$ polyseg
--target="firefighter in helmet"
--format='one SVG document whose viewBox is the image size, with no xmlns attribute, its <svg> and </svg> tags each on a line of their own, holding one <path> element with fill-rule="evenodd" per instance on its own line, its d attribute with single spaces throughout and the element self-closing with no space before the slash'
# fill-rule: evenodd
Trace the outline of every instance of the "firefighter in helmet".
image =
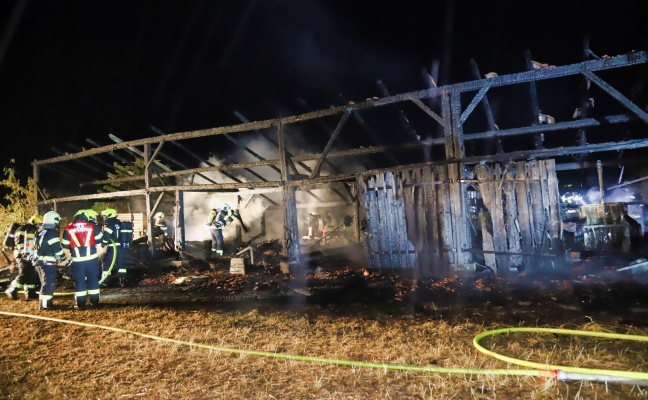
<svg viewBox="0 0 648 400">
<path fill-rule="evenodd" d="M 117 211 L 113 208 L 107 208 L 101 212 L 103 219 L 103 229 L 102 246 L 107 248 L 103 258 L 102 267 L 102 275 L 99 283 L 108 286 L 113 271 L 117 271 L 120 286 L 124 287 L 126 283 L 127 272 L 124 255 L 124 247 L 122 229 L 122 223 L 117 216 Z"/>
<path fill-rule="evenodd" d="M 166 223 L 166 217 L 164 213 L 162 212 L 157 212 L 154 216 L 154 226 L 153 224 L 154 229 L 153 236 L 156 237 L 163 235 L 161 236 L 166 236 L 167 234 L 168 229 Z"/>
<path fill-rule="evenodd" d="M 33 262 L 35 257 L 36 249 L 36 234 L 40 226 L 43 222 L 43 216 L 36 214 L 29 218 L 27 222 L 16 229 L 13 236 L 14 257 L 17 262 L 18 271 L 18 275 L 11 283 L 5 292 L 10 299 L 18 300 L 18 291 L 23 288 L 26 299 L 37 299 L 36 289 L 40 282 L 36 268 Z"/>
<path fill-rule="evenodd" d="M 75 282 L 75 290 L 74 294 L 75 302 L 75 309 L 84 309 L 89 296 L 92 306 L 99 306 L 100 295 L 99 272 L 100 271 L 97 247 L 101 242 L 102 235 L 101 228 L 91 221 L 96 212 L 88 210 L 79 210 L 73 217 L 72 221 L 64 230 L 61 242 L 64 248 L 69 249 L 72 257 L 72 263 L 69 268 L 69 273 Z"/>
<path fill-rule="evenodd" d="M 37 257 L 35 261 L 36 269 L 40 278 L 41 288 L 39 296 L 39 306 L 41 310 L 52 309 L 53 296 L 56 285 L 58 273 L 58 262 L 66 258 L 61 243 L 59 236 L 59 231 L 60 215 L 54 211 L 49 211 L 43 215 L 42 225 L 36 235 L 36 251 Z"/>
<path fill-rule="evenodd" d="M 211 237 L 211 251 L 219 256 L 223 255 L 223 247 L 224 239 L 222 231 L 224 227 L 230 225 L 236 216 L 237 211 L 232 209 L 229 204 L 226 203 L 222 208 L 213 208 L 210 212 L 206 224 L 209 228 Z"/>
</svg>

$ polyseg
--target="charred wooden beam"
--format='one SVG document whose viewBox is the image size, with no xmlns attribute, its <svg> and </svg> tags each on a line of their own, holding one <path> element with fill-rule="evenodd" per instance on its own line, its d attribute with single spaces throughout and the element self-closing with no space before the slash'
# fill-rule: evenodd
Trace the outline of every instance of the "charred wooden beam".
<svg viewBox="0 0 648 400">
<path fill-rule="evenodd" d="M 598 119 L 590 118 L 573 121 L 555 123 L 544 127 L 536 126 L 508 129 L 489 132 L 485 132 L 463 135 L 464 141 L 483 139 L 499 136 L 505 137 L 522 135 L 543 130 L 547 132 L 557 132 L 562 130 L 588 126 L 600 126 L 628 122 L 633 119 L 624 115 L 617 115 Z M 386 146 L 377 146 L 329 152 L 328 158 L 343 157 L 351 157 L 379 153 L 391 150 L 404 150 L 421 146 L 444 145 L 446 139 L 438 138 Z M 183 175 L 200 172 L 217 171 L 240 169 L 277 164 L 279 160 L 265 160 L 263 161 L 195 168 L 180 171 L 166 172 L 159 173 L 159 177 L 166 177 Z M 110 180 L 100 180 L 86 183 L 86 185 L 92 185 L 142 180 L 143 176 L 137 177 L 127 177 Z M 292 157 L 293 161 L 298 162 L 316 160 L 322 156 L 318 154 L 305 154 Z M 486 156 L 479 156 L 482 158 L 486 160 Z M 588 151 L 575 154 L 584 154 Z"/>
<path fill-rule="evenodd" d="M 575 116 L 579 119 L 583 119 L 587 118 L 590 104 L 589 97 L 589 91 L 590 83 L 586 76 L 582 76 L 580 87 L 581 104 L 579 109 L 575 111 Z M 587 144 L 587 134 L 585 128 L 578 128 L 578 134 L 579 144 L 583 145 Z M 583 55 L 583 60 L 586 61 L 589 59 L 589 41 L 587 38 L 584 40 Z"/>
<path fill-rule="evenodd" d="M 404 111 L 399 107 L 395 104 L 393 108 L 397 113 L 398 118 L 406 132 L 407 132 L 411 139 L 420 140 L 421 137 L 409 121 L 405 115 Z M 383 81 L 379 79 L 375 82 L 383 97 L 383 98 L 387 98 L 391 96 L 386 86 Z"/>
<path fill-rule="evenodd" d="M 73 159 L 73 161 L 84 167 L 86 172 L 89 170 L 97 173 L 103 175 L 104 173 L 105 172 L 93 166 L 89 163 L 81 159 L 75 158 L 77 159 Z M 70 153 L 66 153 L 59 149 L 55 147 L 51 147 L 50 150 L 55 153 L 61 155 L 68 154 Z"/>
<path fill-rule="evenodd" d="M 530 97 L 532 106 L 533 118 L 532 125 L 538 125 L 540 120 L 540 113 L 536 84 L 533 80 L 529 82 Z M 525 59 L 527 70 L 531 71 L 535 69 L 531 57 L 529 50 L 525 50 Z M 539 149 L 543 148 L 543 137 L 542 133 L 535 136 L 535 146 Z"/>
<path fill-rule="evenodd" d="M 224 134 L 271 128 L 280 124 L 286 125 L 343 113 L 348 109 L 358 110 L 382 106 L 409 100 L 416 98 L 420 99 L 440 96 L 444 93 L 473 91 L 478 90 L 486 84 L 483 80 L 479 80 L 432 88 L 400 94 L 376 100 L 371 99 L 366 101 L 282 118 L 200 130 L 175 133 L 166 135 L 162 138 L 156 137 L 145 138 L 92 149 L 70 155 L 35 161 L 31 164 L 40 165 L 66 161 L 85 156 L 154 143 L 158 143 L 162 140 L 182 140 Z M 548 79 L 579 74 L 586 70 L 591 72 L 643 64 L 648 63 L 648 52 L 641 51 L 598 60 L 593 60 L 581 63 L 551 68 L 545 68 L 508 75 L 489 78 L 491 87 L 495 87 Z"/>
<path fill-rule="evenodd" d="M 193 157 L 194 157 L 199 161 L 204 163 L 212 167 L 220 167 L 201 157 L 191 150 L 182 144 L 177 141 L 171 141 L 171 143 Z M 200 172 L 214 171 L 217 169 L 211 169 L 203 171 L 195 171 L 198 169 L 188 169 L 184 171 L 193 171 L 190 173 L 194 173 L 200 176 L 213 183 L 218 183 L 201 174 Z M 241 180 L 230 174 L 220 171 L 223 175 L 236 182 L 242 182 Z M 163 132 L 151 125 L 150 128 L 160 135 L 165 135 Z"/>
<path fill-rule="evenodd" d="M 106 153 L 115 158 L 119 161 L 123 163 L 130 163 L 133 162 L 126 159 L 127 158 L 122 157 L 114 152 L 108 152 Z M 96 148 L 98 148 L 103 147 L 93 140 L 88 138 L 84 139 Z"/>
<path fill-rule="evenodd" d="M 519 160 L 531 158 L 548 158 L 576 154 L 615 151 L 622 149 L 636 149 L 648 147 L 648 139 L 638 139 L 627 141 L 595 144 L 547 149 L 520 151 L 488 156 L 466 157 L 461 160 L 457 159 L 406 165 L 387 169 L 364 171 L 368 174 L 376 174 L 386 171 L 394 171 L 425 166 L 450 164 L 454 163 L 477 164 L 484 161 L 500 161 Z M 173 191 L 177 190 L 188 191 L 212 191 L 232 189 L 256 189 L 265 188 L 274 189 L 267 192 L 278 192 L 285 183 L 281 181 L 273 181 L 269 182 L 252 182 L 196 185 L 163 186 L 157 187 L 153 186 L 149 187 L 149 192 Z M 299 187 L 306 187 L 313 184 L 342 181 L 355 178 L 358 174 L 342 174 L 298 181 L 289 181 L 285 182 L 288 186 Z M 94 195 L 88 195 L 57 199 L 59 202 L 101 198 L 125 197 L 146 194 L 145 189 L 112 193 L 105 193 Z M 53 202 L 49 200 L 37 204 L 47 204 Z M 237 193 L 229 193 L 234 196 Z"/>
<path fill-rule="evenodd" d="M 253 170 L 248 168 L 243 169 L 246 171 L 257 178 L 261 181 L 266 182 L 269 180 L 259 174 Z M 243 182 L 243 181 L 237 178 L 232 175 L 228 174 L 225 173 L 221 171 L 221 173 L 224 173 L 224 174 L 237 182 Z M 211 156 L 217 158 L 222 158 L 226 160 L 231 161 L 231 159 L 230 158 L 223 155 L 219 156 L 214 155 L 210 153 Z M 266 196 L 262 196 L 272 204 L 276 205 L 278 203 L 277 202 L 270 198 Z M 212 164 L 210 163 L 210 165 L 214 165 Z M 227 165 L 229 164 L 224 164 Z"/>
<path fill-rule="evenodd" d="M 583 73 L 589 80 L 598 86 L 607 93 L 617 100 L 631 112 L 644 122 L 648 124 L 648 113 L 643 110 L 620 92 L 606 82 L 590 71 L 585 70 Z"/>
<path fill-rule="evenodd" d="M 105 167 L 109 168 L 113 168 L 113 165 L 105 161 L 98 156 L 100 155 L 94 155 L 96 156 L 91 156 L 93 160 L 94 160 Z M 71 148 L 75 151 L 78 152 L 86 150 L 72 143 L 67 143 L 67 146 Z"/>
<path fill-rule="evenodd" d="M 330 137 L 320 157 L 317 161 L 310 175 L 309 174 L 309 179 L 319 176 L 321 167 L 323 162 L 330 150 L 334 141 L 339 135 L 346 122 L 351 114 L 351 110 L 347 110 L 343 115 L 331 136 Z"/>
<path fill-rule="evenodd" d="M 495 123 L 494 118 L 488 97 L 484 95 L 481 102 L 486 116 L 487 124 L 489 131 L 494 131 L 498 129 Z M 474 79 L 482 79 L 478 66 L 475 60 L 471 59 L 470 63 Z M 497 153 L 503 153 L 504 151 L 499 137 L 494 139 L 496 147 Z"/>
<path fill-rule="evenodd" d="M 322 119 L 317 120 L 327 134 L 334 130 Z M 341 173 L 338 167 L 328 159 L 324 160 L 334 173 Z M 303 98 L 298 98 L 297 101 L 303 108 L 310 111 L 312 109 L 308 104 Z M 345 186 L 344 188 L 349 198 L 354 198 L 350 191 L 348 187 Z M 341 193 L 337 191 L 334 191 L 339 197 L 346 200 L 346 197 Z M 291 157 L 291 162 L 300 163 L 293 158 L 295 157 Z M 312 173 L 312 170 L 308 170 L 309 173 Z M 344 112 L 349 109 L 348 107 Z"/>
</svg>

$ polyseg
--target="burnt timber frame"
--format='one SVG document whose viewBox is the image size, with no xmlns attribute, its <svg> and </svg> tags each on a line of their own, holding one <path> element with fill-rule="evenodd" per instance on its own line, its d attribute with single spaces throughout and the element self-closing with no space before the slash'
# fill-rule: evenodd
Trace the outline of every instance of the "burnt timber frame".
<svg viewBox="0 0 648 400">
<path fill-rule="evenodd" d="M 569 155 L 636 149 L 648 147 L 648 138 L 549 148 L 543 146 L 533 149 L 478 155 L 465 155 L 465 144 L 470 141 L 488 139 L 498 140 L 508 137 L 531 135 L 535 137 L 557 133 L 571 129 L 583 129 L 638 121 L 648 124 L 648 114 L 621 92 L 595 74 L 595 72 L 648 64 L 648 53 L 643 50 L 622 55 L 585 61 L 575 64 L 539 69 L 436 87 L 327 108 L 298 115 L 192 131 L 174 133 L 111 144 L 47 159 L 33 161 L 34 197 L 38 208 L 55 207 L 57 203 L 85 200 L 112 199 L 121 197 L 144 196 L 146 200 L 146 214 L 149 221 L 156 210 L 149 197 L 155 193 L 174 192 L 178 200 L 185 191 L 212 191 L 235 190 L 228 195 L 281 193 L 286 210 L 284 223 L 285 229 L 284 248 L 289 259 L 298 260 L 295 191 L 319 188 L 331 188 L 334 183 L 353 185 L 359 171 L 321 176 L 319 169 L 323 162 L 338 159 L 386 153 L 392 154 L 399 150 L 421 149 L 428 151 L 433 146 L 445 146 L 445 159 L 424 162 L 419 165 L 447 165 L 450 172 L 449 181 L 464 179 L 462 166 L 487 162 L 548 158 Z M 596 118 L 584 118 L 545 125 L 526 126 L 464 134 L 463 125 L 479 104 L 486 104 L 486 94 L 494 88 L 523 84 L 534 86 L 538 82 L 574 75 L 581 76 L 618 101 L 628 112 Z M 281 180 L 270 181 L 198 184 L 193 183 L 161 186 L 153 186 L 151 167 L 164 143 L 222 135 L 230 135 L 257 131 L 266 129 L 275 130 L 279 147 L 279 158 L 155 173 L 160 177 L 179 177 L 213 171 L 223 171 L 270 166 L 281 170 Z M 82 158 L 138 147 L 143 148 L 146 170 L 144 175 L 87 182 L 82 185 L 97 185 L 133 181 L 144 182 L 144 188 L 140 189 L 47 199 L 40 196 L 39 168 L 66 161 L 77 161 Z M 331 150 L 331 142 L 340 135 L 349 117 L 363 111 L 398 104 L 415 105 L 442 128 L 445 137 L 411 141 L 390 145 L 380 145 L 342 150 Z M 334 116 L 341 116 L 324 150 L 320 153 L 294 155 L 288 152 L 284 129 L 291 125 Z M 292 179 L 287 167 L 306 161 L 316 161 L 316 166 L 306 178 Z M 465 188 L 453 194 L 453 218 L 461 218 L 465 204 Z M 421 100 L 439 97 L 441 104 L 441 114 L 434 111 Z M 461 94 L 476 92 L 469 103 L 462 109 Z M 557 170 L 583 168 L 579 162 L 562 168 L 557 164 Z M 456 259 L 465 261 L 470 256 L 462 253 Z M 405 166 L 396 166 L 388 169 L 397 170 Z M 153 153 L 150 145 L 158 145 Z M 454 236 L 466 233 L 452 232 Z"/>
</svg>

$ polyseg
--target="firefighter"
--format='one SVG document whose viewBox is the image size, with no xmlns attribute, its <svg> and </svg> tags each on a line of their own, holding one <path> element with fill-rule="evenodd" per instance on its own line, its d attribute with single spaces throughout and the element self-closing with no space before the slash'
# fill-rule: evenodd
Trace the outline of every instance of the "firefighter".
<svg viewBox="0 0 648 400">
<path fill-rule="evenodd" d="M 9 287 L 5 292 L 10 299 L 18 300 L 18 291 L 23 288 L 26 300 L 38 298 L 36 290 L 40 280 L 33 261 L 34 256 L 36 249 L 36 234 L 44 218 L 40 215 L 33 215 L 27 222 L 16 229 L 13 236 L 14 253 L 14 257 L 17 262 L 18 271 L 18 275 L 11 283 Z M 10 244 L 6 240 L 4 244 Z"/>
<path fill-rule="evenodd" d="M 219 256 L 222 256 L 224 239 L 222 229 L 226 226 L 230 225 L 233 220 L 237 217 L 238 211 L 231 208 L 226 202 L 224 207 L 219 209 L 215 208 L 211 210 L 206 224 L 209 228 L 211 237 L 211 251 Z"/>
<path fill-rule="evenodd" d="M 36 236 L 36 254 L 31 258 L 36 258 L 35 265 L 40 278 L 41 288 L 39 296 L 39 306 L 40 310 L 47 310 L 52 308 L 54 291 L 58 274 L 58 262 L 66 258 L 61 243 L 59 236 L 59 231 L 60 215 L 54 211 L 49 211 L 43 215 L 43 223 Z"/>
<path fill-rule="evenodd" d="M 159 235 L 167 236 L 167 232 L 168 228 L 167 229 L 165 214 L 162 212 L 157 212 L 154 216 L 154 232 L 153 236 L 156 237 L 161 236 Z"/>
<path fill-rule="evenodd" d="M 169 232 L 169 226 L 166 220 L 166 215 L 162 212 L 158 212 L 153 216 L 154 221 L 153 228 L 153 238 L 159 242 L 159 246 L 169 251 L 175 251 L 175 246 L 173 238 L 174 231 Z"/>
<path fill-rule="evenodd" d="M 15 247 L 15 233 L 17 229 L 21 226 L 18 222 L 13 222 L 9 228 L 6 234 L 3 244 L 3 251 L 13 251 Z"/>
<path fill-rule="evenodd" d="M 117 217 L 117 211 L 111 207 L 100 212 L 103 218 L 103 229 L 102 246 L 107 248 L 106 252 L 103 257 L 101 278 L 99 282 L 104 285 L 108 285 L 113 271 L 117 271 L 120 286 L 125 287 L 126 283 L 127 271 L 124 256 L 124 245 L 122 242 L 123 237 L 122 232 L 122 223 Z"/>
<path fill-rule="evenodd" d="M 75 290 L 74 294 L 75 302 L 75 309 L 83 310 L 85 307 L 88 296 L 90 299 L 90 303 L 96 307 L 99 305 L 100 293 L 99 274 L 100 268 L 97 247 L 101 240 L 102 236 L 101 228 L 90 221 L 92 217 L 96 212 L 89 212 L 89 210 L 79 210 L 73 217 L 73 221 L 67 226 L 63 233 L 62 242 L 63 248 L 69 249 L 72 257 L 72 263 L 68 271 L 75 282 Z"/>
</svg>

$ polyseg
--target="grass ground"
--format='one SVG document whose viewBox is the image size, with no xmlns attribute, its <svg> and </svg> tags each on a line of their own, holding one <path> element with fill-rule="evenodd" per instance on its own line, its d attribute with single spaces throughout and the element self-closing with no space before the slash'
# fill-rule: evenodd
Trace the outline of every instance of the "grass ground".
<svg viewBox="0 0 648 400">
<path fill-rule="evenodd" d="M 29 314 L 101 325 L 168 339 L 162 340 L 124 332 L 0 314 L 0 399 L 494 399 L 648 399 L 648 387 L 580 381 L 562 382 L 544 378 L 492 375 L 490 369 L 525 369 L 487 356 L 477 351 L 471 342 L 476 335 L 487 330 L 511 326 L 533 326 L 648 335 L 648 322 L 645 297 L 636 295 L 646 288 L 632 284 L 578 287 L 571 281 L 537 282 L 514 282 L 495 279 L 446 279 L 415 282 L 404 277 L 355 273 L 310 275 L 303 288 L 294 288 L 294 281 L 267 271 L 234 278 L 223 271 L 210 271 L 182 285 L 173 285 L 174 276 L 142 281 L 140 287 L 104 289 L 101 308 L 75 312 L 71 297 L 58 296 L 55 310 L 43 314 L 34 301 L 0 299 L 0 311 Z M 648 372 L 648 346 L 643 343 L 537 334 L 512 334 L 485 339 L 483 346 L 512 357 L 561 365 Z M 181 344 L 173 340 L 233 349 L 254 350 L 276 354 L 419 366 L 484 369 L 483 374 L 470 375 L 390 370 L 262 357 Z"/>
</svg>

